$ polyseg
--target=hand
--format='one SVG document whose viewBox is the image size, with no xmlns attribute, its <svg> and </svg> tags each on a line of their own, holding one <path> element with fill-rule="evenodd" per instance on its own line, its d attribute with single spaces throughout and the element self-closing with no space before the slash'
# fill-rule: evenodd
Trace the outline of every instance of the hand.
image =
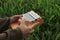
<svg viewBox="0 0 60 40">
<path fill-rule="evenodd" d="M 15 16 L 11 16 L 10 19 L 10 27 L 13 29 L 17 28 L 17 27 L 20 23 L 18 20 L 22 18 L 22 15 L 13 15 Z"/>
<path fill-rule="evenodd" d="M 10 25 L 12 29 L 20 28 L 23 35 L 23 37 L 27 37 L 28 36 L 33 32 L 34 32 L 34 28 L 39 24 L 42 24 L 42 22 L 44 20 L 40 19 L 40 18 L 32 22 L 29 22 L 24 19 L 21 19 L 23 18 L 19 15 L 14 15 L 16 16 L 12 16 L 10 19 Z"/>
<path fill-rule="evenodd" d="M 19 27 L 21 29 L 23 36 L 23 37 L 27 37 L 28 36 L 33 32 L 34 32 L 34 28 L 39 24 L 41 24 L 43 20 L 39 18 L 38 20 L 37 18 L 37 20 L 33 22 L 29 22 L 24 19 L 20 20 L 22 19 L 19 20 L 21 23 Z"/>
</svg>

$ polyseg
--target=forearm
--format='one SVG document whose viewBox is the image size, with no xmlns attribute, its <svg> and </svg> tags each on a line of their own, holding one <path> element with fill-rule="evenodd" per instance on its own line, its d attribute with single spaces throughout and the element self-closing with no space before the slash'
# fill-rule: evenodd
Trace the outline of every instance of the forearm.
<svg viewBox="0 0 60 40">
<path fill-rule="evenodd" d="M 6 33 L 1 33 L 0 36 L 0 40 L 6 40 L 6 37 L 7 39 Z"/>
<path fill-rule="evenodd" d="M 8 18 L 0 18 L 0 33 L 8 29 L 9 27 L 10 19 Z"/>
<path fill-rule="evenodd" d="M 22 35 L 22 31 L 21 33 L 20 29 L 13 29 L 15 30 L 10 29 L 8 30 L 4 33 L 1 33 L 0 36 L 0 40 L 22 40 L 23 39 Z"/>
</svg>

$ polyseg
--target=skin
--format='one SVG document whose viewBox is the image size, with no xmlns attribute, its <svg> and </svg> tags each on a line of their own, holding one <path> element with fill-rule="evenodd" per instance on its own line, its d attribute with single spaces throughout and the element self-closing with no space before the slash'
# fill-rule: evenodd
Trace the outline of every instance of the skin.
<svg viewBox="0 0 60 40">
<path fill-rule="evenodd" d="M 43 20 L 39 18 L 36 20 L 32 22 L 27 21 L 24 19 L 22 19 L 22 16 L 18 15 L 14 15 L 16 16 L 12 16 L 11 19 L 12 20 L 13 19 L 17 19 L 13 17 L 20 17 L 18 19 L 13 22 L 10 23 L 11 28 L 13 29 L 20 28 L 22 32 L 23 36 L 23 37 L 27 37 L 28 36 L 33 32 L 34 32 L 34 28 L 39 24 L 42 24 Z"/>
</svg>

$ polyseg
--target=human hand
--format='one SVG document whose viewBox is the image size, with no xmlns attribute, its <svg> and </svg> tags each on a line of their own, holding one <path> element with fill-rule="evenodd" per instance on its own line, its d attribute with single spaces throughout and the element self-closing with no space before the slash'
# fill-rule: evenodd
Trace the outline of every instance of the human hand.
<svg viewBox="0 0 60 40">
<path fill-rule="evenodd" d="M 26 21 L 24 18 L 23 20 L 21 15 L 16 15 L 11 17 L 10 18 L 10 25 L 12 29 L 20 28 L 23 35 L 23 37 L 27 37 L 28 36 L 33 32 L 34 32 L 34 28 L 39 24 L 42 24 L 43 21 L 42 18 L 40 18 L 32 22 Z"/>
<path fill-rule="evenodd" d="M 15 16 L 11 16 L 10 19 L 10 27 L 13 29 L 17 28 L 19 26 L 20 22 L 18 20 L 22 18 L 22 15 L 13 15 Z"/>
<path fill-rule="evenodd" d="M 32 22 L 27 21 L 24 19 L 20 20 L 22 19 L 19 20 L 21 23 L 19 27 L 21 29 L 23 36 L 23 37 L 27 37 L 28 36 L 33 32 L 34 32 L 34 28 L 39 24 L 42 24 L 43 20 L 39 18 L 39 19 L 36 20 Z"/>
</svg>

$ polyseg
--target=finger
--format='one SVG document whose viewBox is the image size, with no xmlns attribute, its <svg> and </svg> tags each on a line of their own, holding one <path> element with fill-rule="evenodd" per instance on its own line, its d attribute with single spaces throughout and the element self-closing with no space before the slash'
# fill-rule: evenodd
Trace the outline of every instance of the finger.
<svg viewBox="0 0 60 40">
<path fill-rule="evenodd" d="M 27 27 L 30 29 L 30 30 L 35 28 L 35 25 L 36 27 L 38 23 L 35 23 Z"/>
<path fill-rule="evenodd" d="M 39 19 L 33 24 L 33 28 L 34 28 L 38 25 L 41 25 L 43 23 L 43 19 Z"/>
<path fill-rule="evenodd" d="M 33 24 L 33 22 L 30 22 L 25 19 L 22 19 L 22 23 L 24 23 L 28 26 Z"/>
<path fill-rule="evenodd" d="M 30 26 L 34 23 L 32 22 L 26 21 L 25 24 L 28 26 Z"/>
<path fill-rule="evenodd" d="M 23 19 L 18 19 L 19 22 L 23 21 L 21 20 Z"/>
<path fill-rule="evenodd" d="M 32 30 L 30 30 L 27 34 L 26 32 L 26 37 L 30 36 L 32 32 L 33 34 L 34 30 L 33 28 Z"/>
<path fill-rule="evenodd" d="M 25 24 L 26 20 L 24 19 L 22 19 L 21 22 L 21 24 Z"/>
<path fill-rule="evenodd" d="M 41 18 L 40 20 L 40 18 L 36 21 L 40 23 L 38 24 L 42 24 L 43 23 L 43 19 Z"/>
<path fill-rule="evenodd" d="M 21 23 L 22 19 L 18 19 L 19 26 Z"/>
<path fill-rule="evenodd" d="M 43 23 L 43 19 L 41 18 L 39 18 L 35 20 L 34 23 L 38 23 L 38 21 L 40 25 L 41 24 Z"/>
<path fill-rule="evenodd" d="M 34 30 L 33 28 L 30 32 L 30 34 L 34 32 Z"/>
</svg>

